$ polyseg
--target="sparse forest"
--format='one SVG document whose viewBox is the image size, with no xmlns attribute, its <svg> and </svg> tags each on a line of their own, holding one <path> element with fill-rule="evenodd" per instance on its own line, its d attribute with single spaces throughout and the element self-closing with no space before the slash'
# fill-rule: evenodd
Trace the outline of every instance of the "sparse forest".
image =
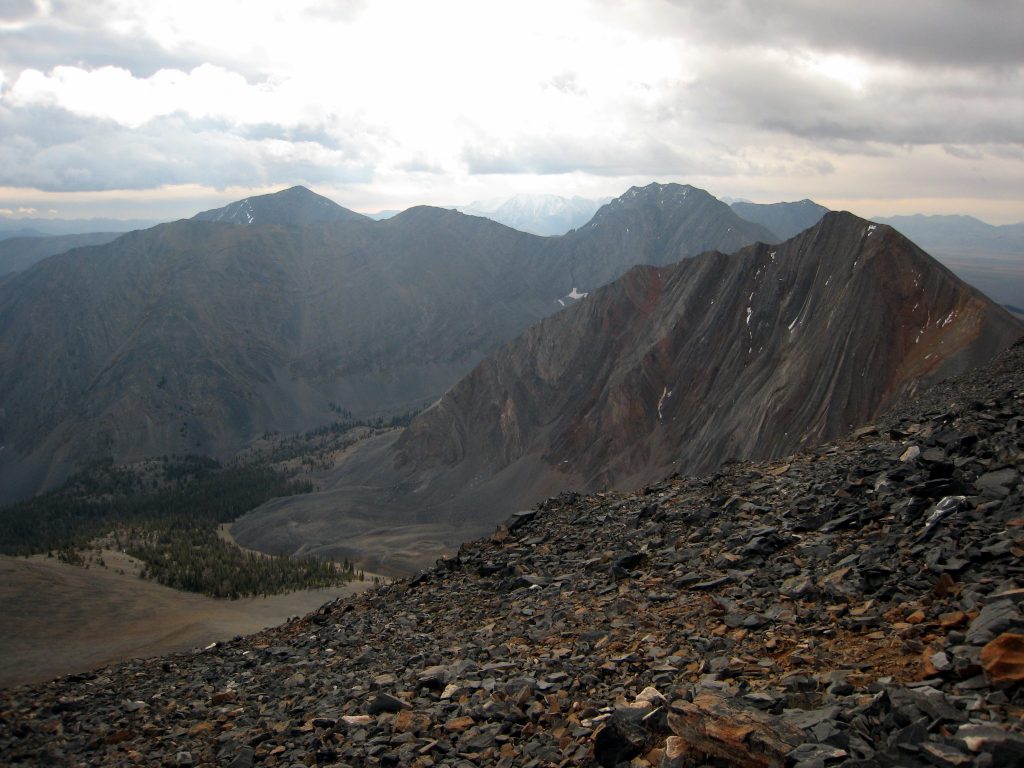
<svg viewBox="0 0 1024 768">
<path fill-rule="evenodd" d="M 351 563 L 339 565 L 315 558 L 266 557 L 245 552 L 217 538 L 216 526 L 233 520 L 273 497 L 312 491 L 312 484 L 268 464 L 225 467 L 206 457 L 180 456 L 163 458 L 125 467 L 103 462 L 75 475 L 56 491 L 0 509 L 0 552 L 14 556 L 53 551 L 64 563 L 83 564 L 77 550 L 87 548 L 94 539 L 112 534 L 117 547 L 144 562 L 143 576 L 175 588 L 221 597 L 268 594 L 340 583 L 356 577 Z"/>
<path fill-rule="evenodd" d="M 340 564 L 313 557 L 268 556 L 247 552 L 217 537 L 217 526 L 234 520 L 272 498 L 313 491 L 314 486 L 307 473 L 330 466 L 338 453 L 380 430 L 408 425 L 417 410 L 389 418 L 359 419 L 346 409 L 331 403 L 338 420 L 299 435 L 283 437 L 270 433 L 263 436 L 263 444 L 246 452 L 237 462 L 225 465 L 203 455 L 166 456 L 123 466 L 101 461 L 76 474 L 56 490 L 0 509 L 0 554 L 25 555 L 47 552 L 67 563 L 89 567 L 79 551 L 94 547 L 98 538 L 143 562 L 141 576 L 178 589 L 231 598 L 279 593 L 299 589 L 324 587 L 363 577 L 348 560 Z"/>
</svg>

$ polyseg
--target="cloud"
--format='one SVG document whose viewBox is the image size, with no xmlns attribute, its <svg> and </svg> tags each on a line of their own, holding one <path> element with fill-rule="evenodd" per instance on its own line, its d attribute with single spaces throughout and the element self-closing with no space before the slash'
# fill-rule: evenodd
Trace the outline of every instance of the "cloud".
<svg viewBox="0 0 1024 768">
<path fill-rule="evenodd" d="M 980 160 L 984 157 L 983 153 L 976 149 L 957 146 L 948 144 L 943 146 L 943 150 L 952 157 L 968 160 Z"/>
<path fill-rule="evenodd" d="M 36 11 L 35 3 L 31 0 L 0 0 L 0 24 L 8 25 L 26 21 L 32 17 Z"/>
<path fill-rule="evenodd" d="M 544 175 L 584 172 L 600 176 L 619 177 L 639 174 L 647 176 L 723 175 L 735 173 L 740 167 L 728 158 L 689 154 L 683 148 L 656 137 L 644 136 L 557 135 L 553 136 L 527 136 L 505 142 L 475 140 L 464 148 L 463 157 L 471 174 L 489 174 L 530 173 Z"/>
<path fill-rule="evenodd" d="M 741 59 L 720 52 L 708 56 L 690 81 L 680 85 L 674 97 L 679 109 L 708 124 L 731 127 L 739 141 L 771 141 L 765 134 L 785 134 L 806 140 L 808 145 L 832 151 L 878 153 L 880 145 L 911 145 L 1019 142 L 1024 134 L 1024 102 L 1018 97 L 1024 78 L 1008 75 L 1000 81 L 975 70 L 924 72 L 903 65 L 865 66 L 862 82 L 852 83 L 833 73 L 821 73 L 812 57 L 759 50 Z"/>
<path fill-rule="evenodd" d="M 126 68 L 106 66 L 90 70 L 75 66 L 60 66 L 47 73 L 27 68 L 8 89 L 4 98 L 12 107 L 54 106 L 80 117 L 109 119 L 127 127 L 138 127 L 155 118 L 182 112 L 192 118 L 229 118 L 238 123 L 266 122 L 271 116 L 280 119 L 281 97 L 269 88 L 253 87 L 240 75 L 213 65 L 204 64 L 187 73 L 179 70 L 163 69 L 146 78 L 137 78 Z M 285 119 L 300 120 L 302 115 L 291 114 Z"/>
<path fill-rule="evenodd" d="M 992 0 L 980 6 L 973 0 L 903 0 L 897 4 L 886 0 L 861 0 L 857 2 L 821 2 L 817 0 L 777 0 L 769 4 L 758 0 L 719 0 L 713 3 L 672 0 L 666 3 L 632 3 L 626 6 L 611 0 L 602 3 L 604 12 L 616 21 L 652 36 L 673 36 L 719 49 L 764 48 L 829 52 L 871 59 L 943 67 L 1020 68 L 1020 31 L 1024 26 L 1024 6 L 1017 0 Z"/>
<path fill-rule="evenodd" d="M 213 123 L 204 127 L 177 115 L 151 120 L 143 130 L 134 130 L 101 119 L 62 120 L 60 111 L 42 107 L 13 121 L 24 128 L 0 143 L 0 186 L 29 187 L 47 191 L 146 189 L 160 186 L 200 182 L 210 187 L 259 186 L 304 182 L 308 184 L 366 182 L 373 176 L 371 159 L 357 152 L 329 148 L 314 142 L 293 142 L 270 138 L 248 141 Z M 33 126 L 51 125 L 50 131 L 34 132 Z"/>
</svg>

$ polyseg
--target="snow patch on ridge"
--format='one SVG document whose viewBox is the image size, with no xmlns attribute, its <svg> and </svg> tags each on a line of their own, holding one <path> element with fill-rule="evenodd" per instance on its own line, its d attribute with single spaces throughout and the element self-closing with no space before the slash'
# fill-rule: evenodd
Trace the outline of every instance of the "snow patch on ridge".
<svg viewBox="0 0 1024 768">
<path fill-rule="evenodd" d="M 666 399 L 672 396 L 673 391 L 666 386 L 665 386 L 657 404 L 657 414 L 659 422 L 663 421 L 663 405 Z"/>
</svg>

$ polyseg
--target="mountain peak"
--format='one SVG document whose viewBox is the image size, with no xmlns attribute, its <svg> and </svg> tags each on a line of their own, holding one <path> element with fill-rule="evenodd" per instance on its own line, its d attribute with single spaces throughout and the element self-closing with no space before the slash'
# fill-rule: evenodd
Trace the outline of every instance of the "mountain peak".
<svg viewBox="0 0 1024 768">
<path fill-rule="evenodd" d="M 686 184 L 668 183 L 652 183 L 642 187 L 634 186 L 599 209 L 589 224 L 577 231 L 578 236 L 591 237 L 600 234 L 631 238 L 643 236 L 649 247 L 642 263 L 665 264 L 712 249 L 729 252 L 756 241 L 777 242 L 778 238 L 768 229 L 743 219 L 728 206 L 703 189 Z M 683 232 L 688 233 L 689 247 L 679 248 L 678 235 Z"/>
<path fill-rule="evenodd" d="M 648 185 L 641 187 L 633 186 L 625 193 L 611 202 L 622 201 L 633 199 L 662 203 L 667 202 L 680 202 L 686 199 L 692 192 L 703 198 L 712 198 L 711 194 L 704 190 L 688 184 L 650 182 Z"/>
<path fill-rule="evenodd" d="M 297 185 L 277 192 L 242 199 L 223 207 L 202 212 L 192 218 L 198 221 L 226 222 L 244 226 L 256 224 L 273 224 L 299 226 L 315 223 L 367 220 L 364 216 L 343 207 L 301 185 Z"/>
</svg>

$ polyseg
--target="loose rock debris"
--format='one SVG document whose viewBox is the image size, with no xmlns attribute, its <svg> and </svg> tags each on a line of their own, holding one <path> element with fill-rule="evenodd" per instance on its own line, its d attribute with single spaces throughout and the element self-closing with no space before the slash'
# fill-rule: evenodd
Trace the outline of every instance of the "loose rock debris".
<svg viewBox="0 0 1024 768">
<path fill-rule="evenodd" d="M 1024 348 L 1017 347 L 988 368 L 943 385 L 844 441 L 775 462 L 731 463 L 710 477 L 675 477 L 635 493 L 563 494 L 512 518 L 489 539 L 472 542 L 419 576 L 333 603 L 280 627 L 189 654 L 126 663 L 40 685 L 0 691 L 0 762 L 6 765 L 443 766 L 833 766 L 1004 766 L 1024 764 L 1024 562 L 1024 504 Z"/>
</svg>

